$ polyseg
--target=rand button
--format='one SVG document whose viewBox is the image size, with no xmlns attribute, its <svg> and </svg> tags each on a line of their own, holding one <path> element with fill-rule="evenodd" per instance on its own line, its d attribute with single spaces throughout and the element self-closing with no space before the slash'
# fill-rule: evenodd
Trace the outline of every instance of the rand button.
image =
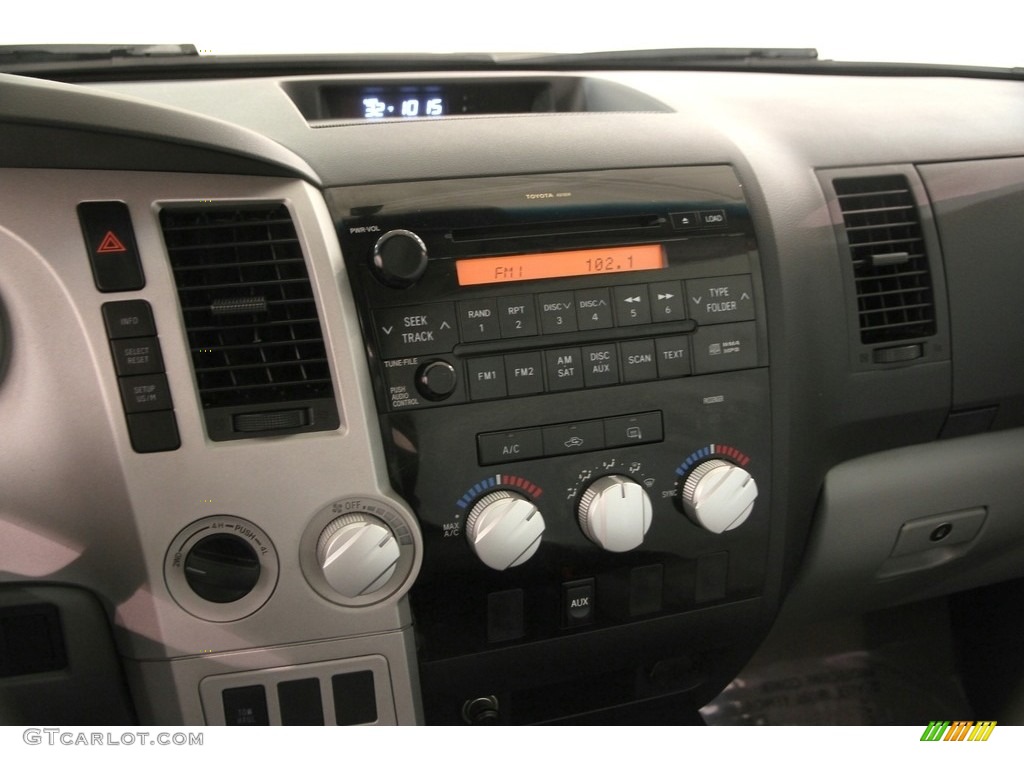
<svg viewBox="0 0 1024 768">
<path fill-rule="evenodd" d="M 500 338 L 501 334 L 498 318 L 497 302 L 493 299 L 480 299 L 482 300 L 464 301 L 458 303 L 458 317 L 463 341 L 468 342 L 494 340 Z"/>
</svg>

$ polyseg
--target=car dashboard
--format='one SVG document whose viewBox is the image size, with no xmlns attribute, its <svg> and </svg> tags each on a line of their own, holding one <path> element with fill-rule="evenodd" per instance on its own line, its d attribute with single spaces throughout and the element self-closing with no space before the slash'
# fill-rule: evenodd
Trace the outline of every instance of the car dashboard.
<svg viewBox="0 0 1024 768">
<path fill-rule="evenodd" d="M 102 724 L 478 724 L 688 722 L 740 672 L 773 627 L 941 598 L 1024 577 L 1024 331 L 1019 298 L 1024 238 L 1024 84 L 1012 79 L 828 72 L 494 70 L 107 80 L 72 85 L 0 75 L 0 544 L 0 722 Z"/>
</svg>

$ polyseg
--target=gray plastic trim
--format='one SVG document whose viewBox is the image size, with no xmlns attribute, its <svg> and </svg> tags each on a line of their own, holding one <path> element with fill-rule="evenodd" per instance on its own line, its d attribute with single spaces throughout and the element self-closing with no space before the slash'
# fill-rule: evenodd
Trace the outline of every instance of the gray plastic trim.
<svg viewBox="0 0 1024 768">
<path fill-rule="evenodd" d="M 319 509 L 351 493 L 380 500 L 404 515 L 415 551 L 423 546 L 413 515 L 389 487 L 360 331 L 336 237 L 321 193 L 302 181 L 211 175 L 0 169 L 0 290 L 11 319 L 11 364 L 0 394 L 0 421 L 18 449 L 0 451 L 0 581 L 59 581 L 76 584 L 97 594 L 111 619 L 120 654 L 126 659 L 165 662 L 277 647 L 401 633 L 412 624 L 409 607 L 399 592 L 369 606 L 347 607 L 328 601 L 311 588 L 299 566 L 304 534 Z M 161 205 L 194 200 L 239 201 L 283 199 L 293 215 L 319 308 L 342 425 L 333 431 L 215 443 L 206 437 L 173 281 L 156 214 Z M 206 621 L 183 610 L 169 593 L 163 577 L 165 554 L 177 534 L 189 524 L 214 514 L 250 520 L 272 539 L 281 565 L 275 589 L 262 608 L 234 621 Z M 147 300 L 152 307 L 181 439 L 179 450 L 139 455 L 131 447 L 100 305 L 115 298 Z M 83 200 L 122 200 L 129 209 L 147 284 L 142 290 L 113 295 L 95 290 L 75 207 Z M 192 712 L 198 705 L 198 685 L 137 685 L 133 691 L 140 711 Z M 396 707 L 407 714 L 416 708 L 413 664 L 398 664 L 383 644 L 374 642 L 351 652 L 385 654 L 396 680 Z M 301 662 L 302 655 L 283 649 L 267 667 Z"/>
<path fill-rule="evenodd" d="M 1024 475 L 1021 471 L 1021 457 L 1024 453 L 1024 428 L 949 440 L 878 453 L 840 464 L 828 473 L 802 569 L 784 607 L 784 616 L 815 618 L 878 608 L 955 592 L 1024 575 Z M 908 524 L 919 524 L 922 518 L 935 525 L 969 526 L 968 536 L 952 535 L 924 553 L 894 551 L 902 529 Z M 986 510 L 979 531 L 978 514 L 969 510 Z"/>
</svg>

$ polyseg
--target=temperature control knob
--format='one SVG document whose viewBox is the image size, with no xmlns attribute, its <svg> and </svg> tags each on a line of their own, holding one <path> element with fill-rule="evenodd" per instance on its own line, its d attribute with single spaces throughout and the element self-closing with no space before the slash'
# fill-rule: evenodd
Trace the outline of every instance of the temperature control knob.
<svg viewBox="0 0 1024 768">
<path fill-rule="evenodd" d="M 387 231 L 378 239 L 374 247 L 371 260 L 371 269 L 381 281 L 390 286 L 402 288 L 410 286 L 421 277 L 427 266 L 427 248 L 423 241 L 413 232 L 401 229 Z"/>
<path fill-rule="evenodd" d="M 501 490 L 486 495 L 475 504 L 466 522 L 466 536 L 473 551 L 485 565 L 499 571 L 522 564 L 535 554 L 539 547 L 545 524 L 541 513 L 529 499 L 517 493 Z"/>
<path fill-rule="evenodd" d="M 652 504 L 644 488 L 629 478 L 616 475 L 608 475 L 600 478 L 590 485 L 580 499 L 578 510 L 578 521 L 585 535 L 596 544 L 611 552 L 625 552 L 636 548 L 641 544 L 650 526 L 652 517 Z"/>
<path fill-rule="evenodd" d="M 319 538 L 317 546 L 317 559 L 326 581 L 332 588 L 345 597 L 354 598 L 370 594 L 382 588 L 396 571 L 400 555 L 400 547 L 390 527 L 376 516 L 360 513 L 354 513 L 339 517 L 326 526 Z"/>
<path fill-rule="evenodd" d="M 699 463 L 690 473 L 682 489 L 681 499 L 685 513 L 694 522 L 713 533 L 721 533 L 736 528 L 745 522 L 752 510 L 758 494 L 757 486 L 752 476 L 742 468 L 724 460 L 714 459 Z"/>
</svg>

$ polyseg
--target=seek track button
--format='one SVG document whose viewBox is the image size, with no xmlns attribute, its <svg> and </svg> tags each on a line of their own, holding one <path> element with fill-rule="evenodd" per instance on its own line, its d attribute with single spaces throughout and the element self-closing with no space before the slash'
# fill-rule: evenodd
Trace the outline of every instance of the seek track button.
<svg viewBox="0 0 1024 768">
<path fill-rule="evenodd" d="M 374 314 L 383 359 L 410 357 L 450 352 L 459 340 L 456 315 L 453 303 L 446 302 L 378 310 Z"/>
</svg>

